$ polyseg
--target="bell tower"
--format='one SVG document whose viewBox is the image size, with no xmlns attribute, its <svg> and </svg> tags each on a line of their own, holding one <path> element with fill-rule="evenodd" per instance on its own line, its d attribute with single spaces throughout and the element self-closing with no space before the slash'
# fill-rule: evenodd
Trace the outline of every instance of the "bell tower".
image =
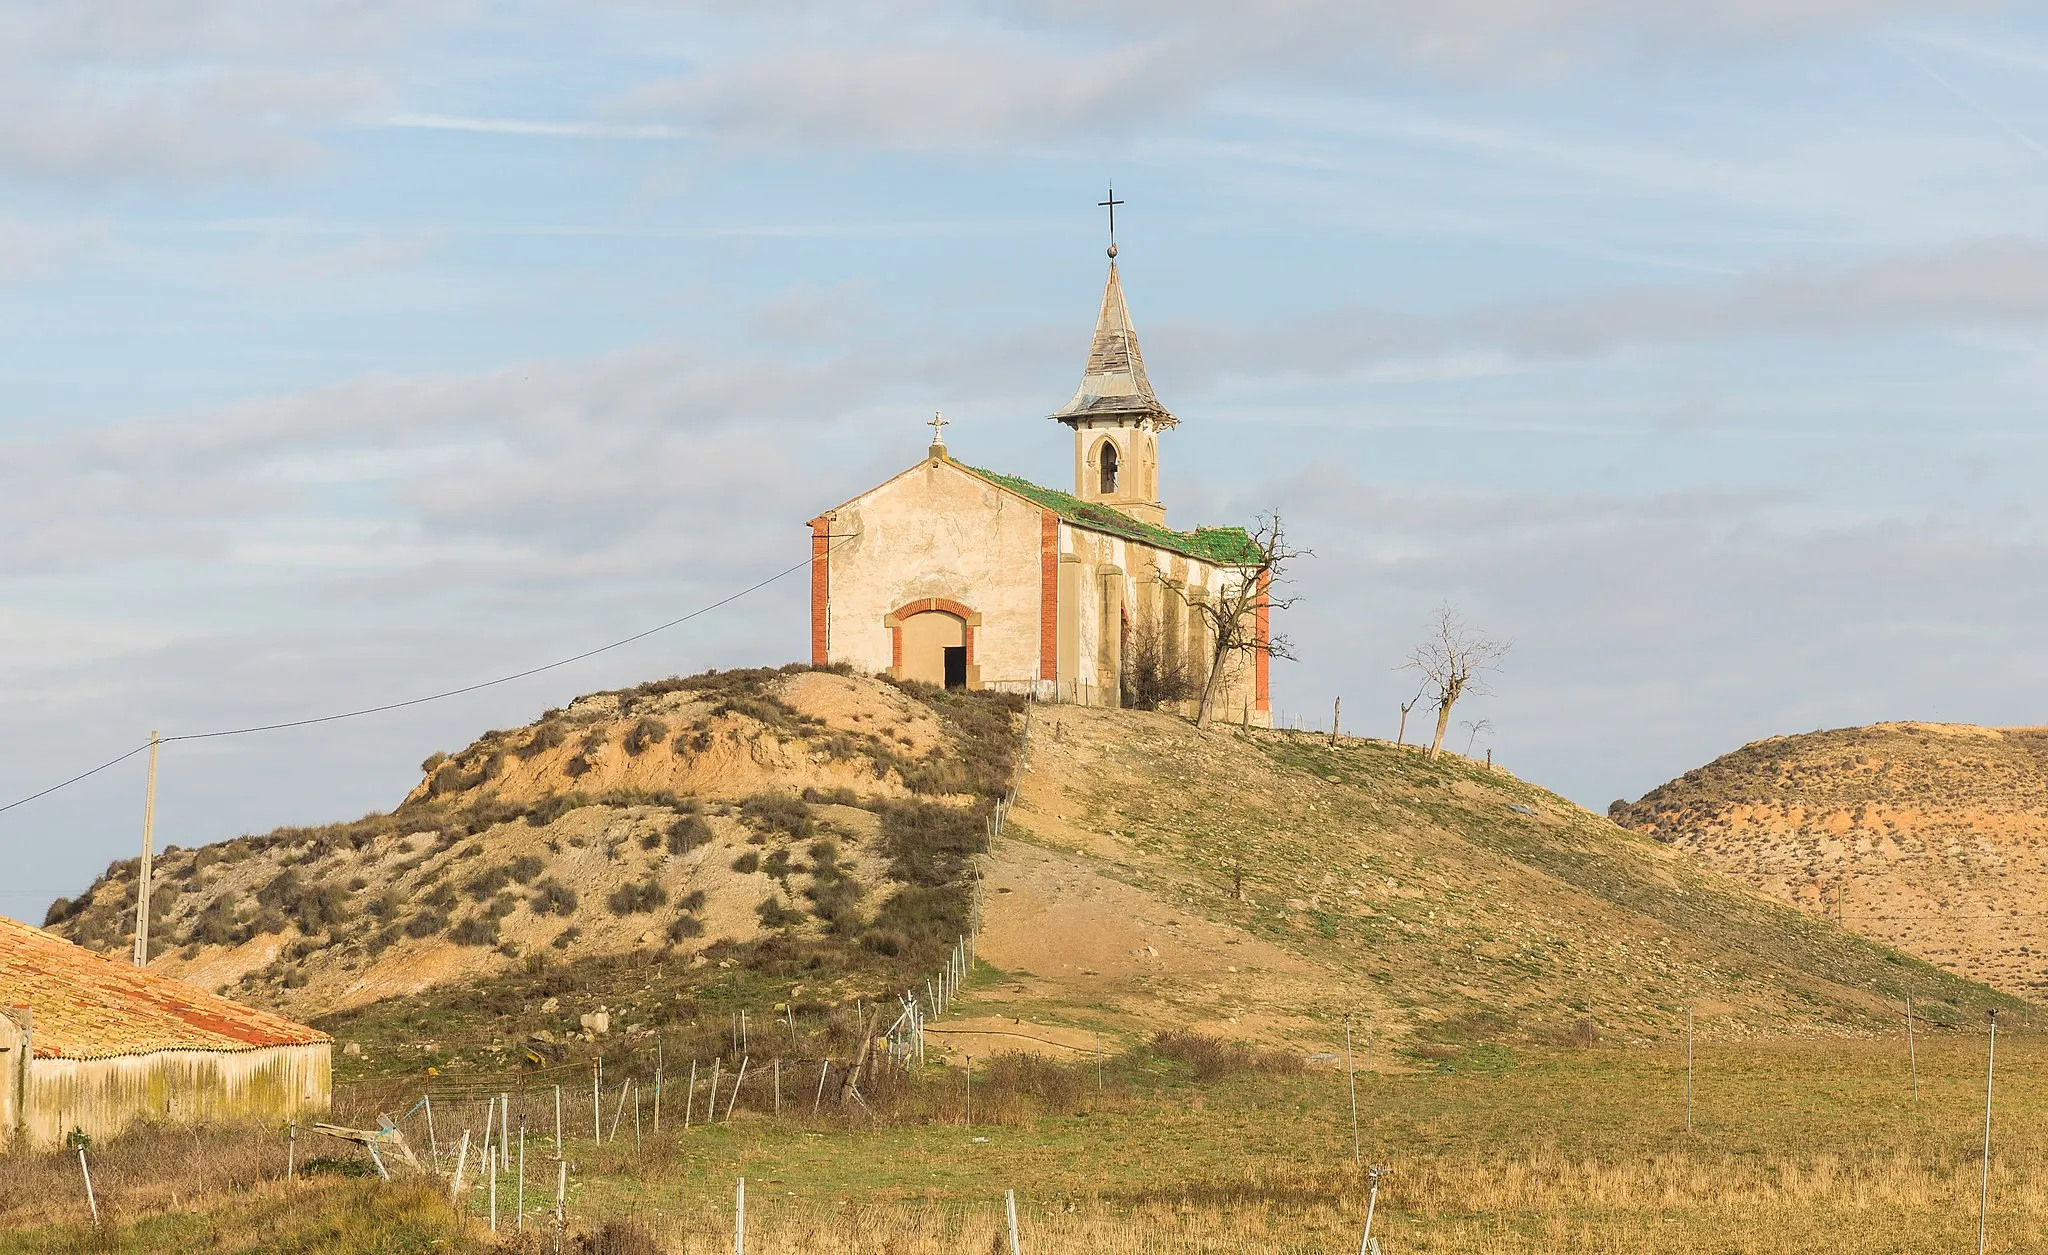
<svg viewBox="0 0 2048 1255">
<path fill-rule="evenodd" d="M 1085 501 L 1105 504 L 1149 524 L 1164 525 L 1164 509 L 1159 494 L 1157 436 L 1178 424 L 1178 419 L 1159 402 L 1148 380 L 1136 335 L 1131 323 L 1115 259 L 1113 212 L 1117 203 L 1112 192 L 1107 204 L 1111 213 L 1110 264 L 1098 320 L 1080 387 L 1067 404 L 1050 417 L 1069 426 L 1075 433 L 1075 495 Z"/>
</svg>

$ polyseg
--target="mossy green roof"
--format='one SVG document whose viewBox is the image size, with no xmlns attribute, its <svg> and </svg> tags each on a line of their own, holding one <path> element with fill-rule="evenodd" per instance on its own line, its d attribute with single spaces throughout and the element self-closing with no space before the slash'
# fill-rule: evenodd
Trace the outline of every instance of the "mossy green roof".
<svg viewBox="0 0 2048 1255">
<path fill-rule="evenodd" d="M 1138 521 L 1123 512 L 1018 478 L 955 462 L 956 466 L 1052 511 L 1071 524 L 1223 566 L 1251 565 L 1257 561 L 1257 551 L 1244 527 L 1199 527 L 1192 532 L 1180 532 Z"/>
</svg>

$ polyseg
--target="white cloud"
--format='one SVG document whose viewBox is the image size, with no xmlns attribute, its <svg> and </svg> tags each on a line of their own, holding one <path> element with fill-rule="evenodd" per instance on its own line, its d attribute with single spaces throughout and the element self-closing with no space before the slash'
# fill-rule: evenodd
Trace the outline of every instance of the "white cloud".
<svg viewBox="0 0 2048 1255">
<path fill-rule="evenodd" d="M 470 5 L 439 0 L 408 2 L 269 4 L 246 0 L 68 0 L 62 3 L 0 2 L 0 176 L 72 183 L 102 183 L 261 175 L 305 166 L 321 156 L 308 128 L 342 121 L 379 105 L 387 87 L 374 59 L 398 43 L 459 16 Z"/>
<path fill-rule="evenodd" d="M 1247 328 L 1169 319 L 1147 343 L 1149 355 L 1190 379 L 1283 377 L 1454 378 L 1509 372 L 1536 361 L 1594 355 L 1633 348 L 1772 338 L 1840 339 L 1909 330 L 1963 332 L 1973 329 L 2048 325 L 2048 244 L 2021 238 L 1989 238 L 1834 262 L 1805 262 L 1767 266 L 1728 280 L 1601 290 L 1540 301 L 1516 301 L 1437 317 L 1350 308 L 1319 312 L 1286 322 Z"/>
<path fill-rule="evenodd" d="M 1390 0 L 1297 0 L 1256 6 L 1225 0 L 1152 0 L 1113 6 L 1064 0 L 1037 3 L 885 6 L 878 10 L 792 5 L 740 30 L 756 36 L 680 75 L 633 89 L 621 99 L 626 112 L 675 119 L 683 128 L 734 143 L 972 150 L 980 144 L 1116 137 L 1148 122 L 1189 112 L 1232 84 L 1254 82 L 1300 88 L 1410 69 L 1488 83 L 1527 82 L 1595 64 L 1689 55 L 1881 26 L 1902 16 L 1957 8 L 1915 0 L 1740 0 L 1732 4 L 1574 0 L 1542 5 L 1519 0 L 1454 0 L 1436 5 Z"/>
</svg>

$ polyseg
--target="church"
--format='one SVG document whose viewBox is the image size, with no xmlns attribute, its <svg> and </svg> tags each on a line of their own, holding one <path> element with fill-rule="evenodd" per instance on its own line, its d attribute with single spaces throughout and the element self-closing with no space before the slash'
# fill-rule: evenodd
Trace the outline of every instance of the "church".
<svg viewBox="0 0 2048 1255">
<path fill-rule="evenodd" d="M 1080 387 L 1051 418 L 1072 431 L 1074 483 L 1071 494 L 954 460 L 945 445 L 941 418 L 923 459 L 876 487 L 812 519 L 811 660 L 935 685 L 1029 693 L 1042 700 L 1117 707 L 1132 702 L 1141 658 L 1147 674 L 1184 673 L 1198 686 L 1207 679 L 1214 643 L 1201 605 L 1243 584 L 1252 543 L 1243 527 L 1169 529 L 1160 489 L 1159 444 L 1180 422 L 1154 394 L 1130 319 L 1112 245 L 1106 284 Z M 1213 711 L 1217 719 L 1270 727 L 1268 609 L 1260 601 L 1252 613 L 1255 645 L 1229 657 Z M 1192 715 L 1196 702 L 1165 703 Z"/>
</svg>

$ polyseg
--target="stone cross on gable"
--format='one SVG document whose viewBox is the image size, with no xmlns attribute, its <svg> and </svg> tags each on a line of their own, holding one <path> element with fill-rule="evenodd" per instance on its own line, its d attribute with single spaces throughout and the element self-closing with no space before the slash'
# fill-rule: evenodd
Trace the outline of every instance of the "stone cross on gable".
<svg viewBox="0 0 2048 1255">
<path fill-rule="evenodd" d="M 928 421 L 926 425 L 933 427 L 934 433 L 931 444 L 932 451 L 936 452 L 944 450 L 943 427 L 950 424 L 948 420 L 943 419 L 942 414 L 936 410 L 933 419 Z"/>
</svg>

